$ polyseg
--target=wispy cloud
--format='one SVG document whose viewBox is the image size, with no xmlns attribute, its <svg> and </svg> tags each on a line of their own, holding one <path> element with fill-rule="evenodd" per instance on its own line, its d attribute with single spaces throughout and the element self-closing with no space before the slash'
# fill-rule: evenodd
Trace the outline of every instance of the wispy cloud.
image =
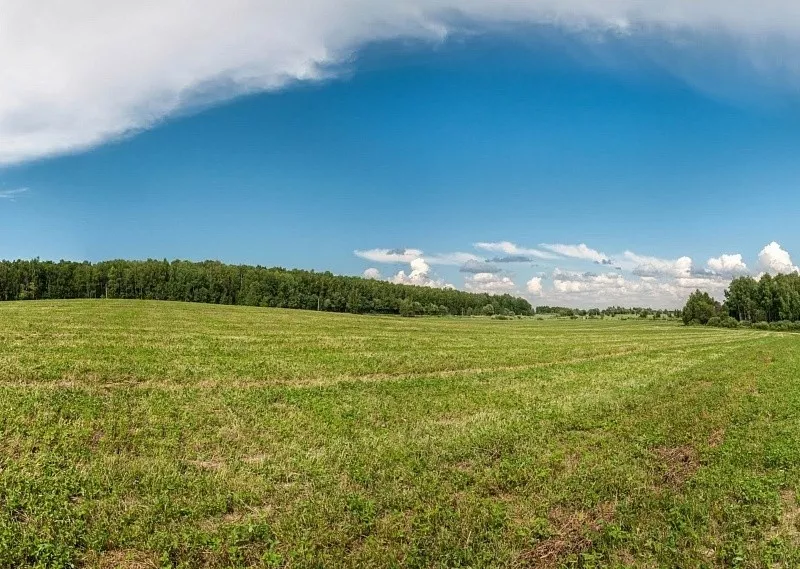
<svg viewBox="0 0 800 569">
<path fill-rule="evenodd" d="M 800 76 L 800 13 L 795 0 L 716 0 L 643 2 L 639 0 L 354 0 L 346 2 L 323 0 L 271 1 L 161 0 L 157 2 L 110 2 L 103 0 L 43 1 L 4 0 L 0 20 L 0 164 L 8 164 L 87 148 L 151 126 L 173 114 L 247 93 L 280 89 L 292 82 L 324 79 L 365 44 L 400 38 L 437 41 L 463 29 L 496 28 L 497 23 L 556 26 L 579 38 L 610 34 L 623 38 L 660 38 L 681 47 L 681 63 L 690 59 L 689 53 L 707 50 L 707 37 L 723 38 L 731 53 L 747 54 L 738 60 L 765 74 L 771 67 L 786 76 Z"/>
<path fill-rule="evenodd" d="M 17 198 L 23 194 L 27 193 L 30 190 L 27 188 L 16 188 L 18 189 L 0 190 L 0 200 L 13 201 Z"/>
<path fill-rule="evenodd" d="M 478 261 L 470 260 L 462 265 L 459 269 L 460 272 L 473 274 L 488 273 L 497 273 L 501 272 L 500 268 L 486 261 Z"/>
<path fill-rule="evenodd" d="M 555 244 L 541 244 L 540 247 L 566 257 L 583 260 L 591 261 L 598 264 L 609 265 L 613 263 L 606 254 L 598 251 L 589 247 L 586 244 L 582 243 L 577 245 Z"/>
<path fill-rule="evenodd" d="M 514 243 L 507 241 L 502 241 L 498 242 L 478 242 L 473 245 L 477 249 L 495 253 L 500 253 L 506 255 L 506 261 L 501 261 L 496 260 L 493 262 L 512 262 L 507 260 L 509 257 L 514 258 L 514 262 L 520 259 L 527 259 L 532 257 L 540 259 L 555 259 L 559 257 L 552 253 L 538 249 L 521 247 Z"/>
</svg>

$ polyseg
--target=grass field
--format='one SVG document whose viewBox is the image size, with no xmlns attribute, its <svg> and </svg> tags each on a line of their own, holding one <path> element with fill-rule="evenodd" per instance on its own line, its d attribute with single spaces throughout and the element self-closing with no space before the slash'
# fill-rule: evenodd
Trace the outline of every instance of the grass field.
<svg viewBox="0 0 800 569">
<path fill-rule="evenodd" d="M 800 567 L 800 342 L 795 334 L 685 327 L 670 322 L 381 318 L 268 309 L 131 301 L 69 301 L 0 304 L 0 567 L 626 567 Z"/>
</svg>

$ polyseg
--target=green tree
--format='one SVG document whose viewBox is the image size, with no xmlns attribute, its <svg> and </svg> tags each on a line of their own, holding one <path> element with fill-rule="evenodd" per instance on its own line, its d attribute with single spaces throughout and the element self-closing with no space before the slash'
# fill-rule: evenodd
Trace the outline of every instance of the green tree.
<svg viewBox="0 0 800 569">
<path fill-rule="evenodd" d="M 708 323 L 711 318 L 717 316 L 721 307 L 707 292 L 696 291 L 690 295 L 683 310 L 683 320 L 685 324 L 697 322 L 704 325 Z"/>
</svg>

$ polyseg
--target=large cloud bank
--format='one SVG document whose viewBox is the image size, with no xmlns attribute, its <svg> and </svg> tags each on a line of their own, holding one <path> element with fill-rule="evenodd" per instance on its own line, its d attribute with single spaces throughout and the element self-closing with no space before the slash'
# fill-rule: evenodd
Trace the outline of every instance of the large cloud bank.
<svg viewBox="0 0 800 569">
<path fill-rule="evenodd" d="M 0 0 L 0 165 L 83 149 L 148 127 L 188 107 L 216 102 L 245 93 L 278 89 L 291 82 L 323 78 L 366 43 L 398 38 L 438 40 L 463 28 L 485 28 L 507 23 L 554 25 L 577 34 L 585 31 L 629 35 L 645 35 L 679 39 L 682 46 L 699 34 L 723 36 L 740 51 L 753 55 L 754 67 L 779 64 L 783 75 L 797 74 L 797 39 L 800 35 L 800 4 L 792 0 L 662 0 L 654 3 L 637 0 L 385 0 L 227 0 L 144 0 L 136 2 L 110 2 L 103 0 Z M 767 57 L 755 57 L 753 53 L 769 50 Z"/>
</svg>

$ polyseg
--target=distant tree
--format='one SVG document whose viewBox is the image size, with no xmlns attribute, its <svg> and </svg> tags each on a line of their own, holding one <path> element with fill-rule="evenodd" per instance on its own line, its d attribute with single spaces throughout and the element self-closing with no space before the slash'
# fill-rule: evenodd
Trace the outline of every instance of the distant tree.
<svg viewBox="0 0 800 569">
<path fill-rule="evenodd" d="M 721 308 L 720 304 L 713 299 L 708 293 L 698 290 L 690 295 L 683 310 L 683 320 L 685 324 L 696 322 L 704 325 L 708 323 L 710 319 L 718 314 Z"/>
<path fill-rule="evenodd" d="M 494 315 L 495 311 L 494 306 L 491 304 L 487 304 L 483 307 L 482 311 L 483 315 L 488 316 Z"/>
</svg>

